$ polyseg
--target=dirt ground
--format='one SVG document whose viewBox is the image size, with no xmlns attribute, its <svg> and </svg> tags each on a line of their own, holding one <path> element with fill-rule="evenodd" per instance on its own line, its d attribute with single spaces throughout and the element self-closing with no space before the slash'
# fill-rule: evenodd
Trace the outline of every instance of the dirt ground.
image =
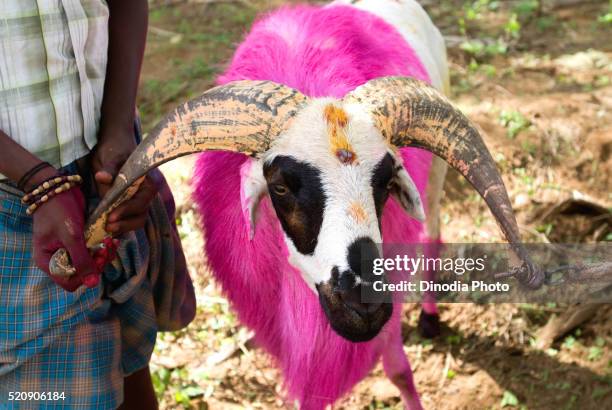
<svg viewBox="0 0 612 410">
<path fill-rule="evenodd" d="M 434 22 L 447 38 L 452 78 L 453 100 L 485 131 L 486 141 L 503 174 L 526 242 L 589 242 L 612 241 L 612 14 L 607 1 L 423 1 Z M 544 350 L 535 347 L 535 335 L 548 319 L 563 312 L 567 306 L 516 304 L 495 305 L 441 304 L 442 335 L 432 341 L 421 339 L 416 330 L 419 307 L 407 305 L 403 325 L 406 352 L 410 359 L 425 409 L 612 409 L 612 307 L 603 304 L 594 317 Z M 203 241 L 188 193 L 193 158 L 185 158 L 163 167 L 177 199 L 177 220 L 196 287 L 199 305 L 197 319 L 184 331 L 161 334 L 153 360 L 154 382 L 163 409 L 292 408 L 294 404 L 285 402 L 280 377 L 270 357 L 251 343 L 249 330 L 241 327 L 209 273 L 202 253 Z M 166 111 L 209 88 L 257 14 L 281 1 L 165 1 L 152 2 L 149 38 L 140 93 L 140 107 L 146 131 L 151 128 Z M 484 204 L 454 171 L 447 177 L 442 217 L 444 239 L 448 242 L 496 242 L 502 239 Z M 401 409 L 399 393 L 378 367 L 335 407 L 335 409 Z"/>
</svg>

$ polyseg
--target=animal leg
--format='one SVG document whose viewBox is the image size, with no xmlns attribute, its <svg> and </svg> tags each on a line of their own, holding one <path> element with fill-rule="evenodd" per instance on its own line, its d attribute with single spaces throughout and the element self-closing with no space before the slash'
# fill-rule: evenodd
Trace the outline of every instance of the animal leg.
<svg viewBox="0 0 612 410">
<path fill-rule="evenodd" d="M 403 349 L 403 344 L 398 321 L 398 329 L 390 338 L 387 347 L 384 351 L 382 356 L 384 369 L 386 376 L 399 388 L 406 410 L 422 410 L 420 399 L 415 387 L 411 368 Z"/>
<path fill-rule="evenodd" d="M 315 398 L 313 399 L 309 398 L 305 398 L 299 405 L 299 409 L 302 410 L 325 410 L 326 406 L 324 402 L 322 400 Z"/>
<path fill-rule="evenodd" d="M 433 258 L 438 257 L 441 243 L 440 236 L 440 217 L 441 199 L 443 191 L 443 186 L 447 169 L 446 163 L 438 157 L 433 157 L 427 187 L 427 206 L 428 212 L 426 224 L 427 242 L 425 246 L 425 257 Z M 424 337 L 431 338 L 438 336 L 440 332 L 439 316 L 434 295 L 432 292 L 426 292 L 423 299 L 421 312 L 418 326 L 420 334 Z M 435 274 L 433 271 L 427 270 L 423 272 L 425 281 L 435 281 Z"/>
<path fill-rule="evenodd" d="M 419 333 L 426 338 L 434 338 L 440 334 L 440 328 L 439 315 L 436 303 L 434 292 L 428 291 L 423 293 L 423 299 L 421 305 L 422 309 L 419 317 L 418 326 Z M 440 246 L 440 240 L 432 240 L 424 243 L 424 253 L 426 258 L 435 258 L 439 256 Z M 435 281 L 435 272 L 432 270 L 426 270 L 422 272 L 424 281 Z"/>
</svg>

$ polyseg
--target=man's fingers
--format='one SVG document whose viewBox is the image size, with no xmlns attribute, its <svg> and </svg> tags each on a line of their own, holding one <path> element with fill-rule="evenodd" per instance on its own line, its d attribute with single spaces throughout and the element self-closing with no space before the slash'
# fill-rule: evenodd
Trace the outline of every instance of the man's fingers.
<svg viewBox="0 0 612 410">
<path fill-rule="evenodd" d="M 118 222 L 111 223 L 107 225 L 107 230 L 113 234 L 118 235 L 140 229 L 144 227 L 146 223 L 147 219 L 147 215 L 145 214 L 134 217 L 122 220 Z"/>
<path fill-rule="evenodd" d="M 82 236 L 71 240 L 64 244 L 71 258 L 72 264 L 76 271 L 76 275 L 80 277 L 83 283 L 90 287 L 97 285 L 97 279 L 100 274 L 97 269 L 95 263 L 86 246 L 84 239 Z"/>
<path fill-rule="evenodd" d="M 98 192 L 99 197 L 104 197 L 112 185 L 114 177 L 109 171 L 103 170 L 95 173 L 94 178 L 95 179 Z"/>
<path fill-rule="evenodd" d="M 114 178 L 112 174 L 109 171 L 103 170 L 95 173 L 94 177 L 97 183 L 107 184 L 111 184 Z"/>
<path fill-rule="evenodd" d="M 50 274 L 49 266 L 51 255 L 58 249 L 62 247 L 61 242 L 57 241 L 50 241 L 44 244 L 40 242 L 35 239 L 33 249 L 33 259 L 37 267 L 48 274 Z"/>
<path fill-rule="evenodd" d="M 121 205 L 110 214 L 108 220 L 109 223 L 119 222 L 128 218 L 147 214 L 149 206 L 157 191 L 154 185 L 148 181 L 145 180 L 138 191 L 132 198 Z"/>
<path fill-rule="evenodd" d="M 53 281 L 55 283 L 67 291 L 73 292 L 79 288 L 83 282 L 81 276 L 77 274 L 67 277 L 54 276 L 49 273 L 49 264 L 51 257 L 55 251 L 64 246 L 58 241 L 56 242 L 48 243 L 44 246 L 35 243 L 33 254 L 34 261 L 38 268 L 47 273 Z"/>
<path fill-rule="evenodd" d="M 115 158 L 108 160 L 103 161 L 97 171 L 96 174 L 102 173 L 105 176 L 110 175 L 111 181 L 118 174 L 121 167 L 127 158 Z"/>
<path fill-rule="evenodd" d="M 111 223 L 119 222 L 125 219 L 142 215 L 146 215 L 148 211 L 148 207 L 151 199 L 139 196 L 131 199 L 125 203 L 118 207 L 109 215 L 108 222 Z"/>
<path fill-rule="evenodd" d="M 105 168 L 95 172 L 94 177 L 96 181 L 96 182 L 103 183 L 112 183 L 113 180 L 115 175 L 115 169 Z"/>
<path fill-rule="evenodd" d="M 94 178 L 96 182 L 98 193 L 100 197 L 104 197 L 110 188 L 124 161 L 122 160 L 116 159 L 114 160 L 105 162 L 102 166 L 98 171 L 94 173 Z"/>
</svg>

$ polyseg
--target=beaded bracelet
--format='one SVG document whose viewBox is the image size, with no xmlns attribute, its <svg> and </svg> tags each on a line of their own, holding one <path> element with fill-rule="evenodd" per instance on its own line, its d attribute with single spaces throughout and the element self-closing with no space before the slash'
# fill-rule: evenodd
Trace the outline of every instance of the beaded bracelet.
<svg viewBox="0 0 612 410">
<path fill-rule="evenodd" d="M 42 196 L 54 187 L 60 184 L 68 182 L 76 184 L 80 184 L 82 182 L 82 178 L 78 175 L 70 175 L 66 176 L 54 176 L 42 182 L 34 189 L 25 195 L 23 196 L 21 200 L 23 204 L 30 204 Z"/>
<path fill-rule="evenodd" d="M 43 182 L 36 188 L 22 198 L 22 203 L 30 205 L 26 210 L 26 215 L 31 215 L 43 204 L 55 196 L 71 189 L 81 184 L 82 178 L 78 175 L 72 175 L 68 176 L 56 176 Z"/>
<path fill-rule="evenodd" d="M 46 192 L 26 209 L 26 214 L 31 215 L 43 204 L 48 201 L 55 196 L 63 192 L 65 192 L 73 188 L 79 184 L 67 182 L 66 183 Z"/>
</svg>

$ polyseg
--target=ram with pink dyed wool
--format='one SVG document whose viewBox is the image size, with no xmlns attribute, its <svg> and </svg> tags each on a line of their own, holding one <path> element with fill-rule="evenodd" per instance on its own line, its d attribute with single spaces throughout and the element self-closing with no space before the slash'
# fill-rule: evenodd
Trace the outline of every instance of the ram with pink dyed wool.
<svg viewBox="0 0 612 410">
<path fill-rule="evenodd" d="M 170 112 L 131 154 L 113 184 L 88 221 L 85 236 L 92 247 L 103 238 L 108 213 L 132 194 L 146 172 L 180 156 L 207 151 L 197 161 L 193 181 L 193 197 L 199 209 L 206 242 L 205 251 L 212 271 L 242 323 L 254 330 L 256 343 L 272 355 L 281 371 L 288 398 L 297 401 L 302 409 L 322 409 L 340 399 L 381 360 L 388 378 L 398 387 L 408 410 L 422 408 L 401 337 L 401 304 L 388 292 L 379 292 L 377 300 L 364 298 L 375 286 L 373 260 L 386 255 L 381 244 L 424 243 L 426 252 L 435 253 L 439 242 L 439 200 L 447 163 L 465 177 L 484 199 L 515 253 L 518 278 L 527 285 L 541 283 L 544 278 L 525 252 L 504 184 L 477 128 L 444 95 L 448 79 L 443 39 L 422 8 L 413 0 L 338 1 L 326 6 L 295 6 L 282 8 L 259 19 L 237 50 L 226 72 L 219 79 L 219 85 Z M 438 326 L 435 304 L 431 298 L 424 300 L 420 324 L 422 332 L 435 335 Z M 59 250 L 53 264 L 61 274 L 69 268 Z M 395 272 L 386 272 L 381 280 L 394 281 Z"/>
<path fill-rule="evenodd" d="M 465 177 L 485 201 L 514 252 L 513 274 L 522 284 L 535 289 L 544 282 L 544 273 L 532 262 L 522 243 L 510 201 L 498 170 L 477 128 L 444 95 L 448 79 L 443 39 L 424 11 L 414 0 L 338 1 L 327 6 L 287 6 L 260 18 L 238 48 L 226 72 L 219 79 L 220 85 L 176 108 L 159 123 L 129 157 L 88 222 L 85 235 L 90 248 L 104 240 L 107 215 L 132 195 L 148 171 L 180 156 L 207 151 L 197 161 L 193 181 L 193 197 L 199 209 L 210 268 L 243 324 L 254 330 L 256 342 L 273 356 L 282 373 L 287 395 L 304 409 L 321 409 L 341 398 L 382 359 L 385 373 L 399 389 L 408 410 L 421 408 L 401 336 L 401 304 L 388 292 L 379 292 L 377 300 L 365 298 L 375 286 L 374 260 L 385 255 L 383 244 L 425 244 L 426 253 L 436 253 L 439 242 L 439 200 L 447 163 Z M 439 325 L 434 300 L 426 294 L 419 326 L 425 334 L 435 334 Z M 73 273 L 65 250 L 57 251 L 49 268 L 55 275 Z M 395 272 L 386 272 L 381 280 L 394 282 Z"/>
</svg>

